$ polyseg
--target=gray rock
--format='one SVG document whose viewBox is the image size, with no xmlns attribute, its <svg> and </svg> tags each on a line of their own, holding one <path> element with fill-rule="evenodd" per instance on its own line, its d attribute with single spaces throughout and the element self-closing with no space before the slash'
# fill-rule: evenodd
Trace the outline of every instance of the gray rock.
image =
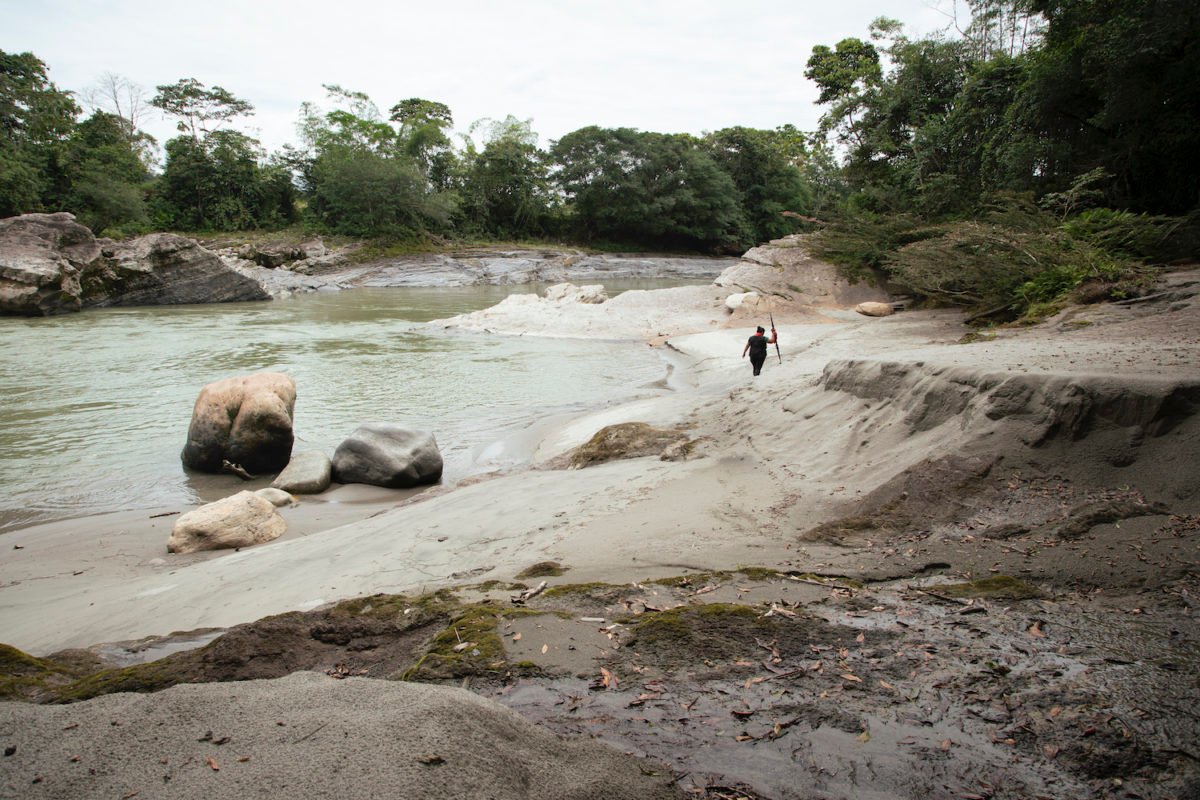
<svg viewBox="0 0 1200 800">
<path fill-rule="evenodd" d="M 221 380 L 203 387 L 195 404 L 186 443 L 181 455 L 184 465 L 192 469 L 213 473 L 221 472 L 225 460 L 256 474 L 278 472 L 289 463 L 294 440 L 293 419 L 296 390 L 294 380 L 282 373 L 264 372 Z"/>
<path fill-rule="evenodd" d="M 332 480 L 332 465 L 330 459 L 323 453 L 315 450 L 294 454 L 286 467 L 271 484 L 272 488 L 295 494 L 314 494 L 322 492 L 329 488 Z"/>
<path fill-rule="evenodd" d="M 360 427 L 348 438 L 338 446 L 332 459 L 334 479 L 342 483 L 360 483 L 391 488 L 405 488 L 437 482 L 441 477 L 443 460 L 434 437 L 431 433 L 414 430 L 388 423 L 369 423 Z"/>
<path fill-rule="evenodd" d="M 104 247 L 103 258 L 92 263 L 81 277 L 83 306 L 90 307 L 179 304 L 268 300 L 270 296 L 259 283 L 225 264 L 216 254 L 202 247 L 193 240 L 172 234 L 158 233 L 138 238 L 128 243 L 110 243 Z"/>
<path fill-rule="evenodd" d="M 41 316 L 80 310 L 80 273 L 100 256 L 100 247 L 90 230 L 74 221 L 73 215 L 66 213 L 32 214 L 0 220 L 0 314 Z"/>
<path fill-rule="evenodd" d="M 168 552 L 179 554 L 218 549 L 241 548 L 277 539 L 287 529 L 286 521 L 277 513 L 275 505 L 251 491 L 242 491 L 232 496 L 203 506 L 180 516 L 173 527 L 167 546 Z"/>
</svg>

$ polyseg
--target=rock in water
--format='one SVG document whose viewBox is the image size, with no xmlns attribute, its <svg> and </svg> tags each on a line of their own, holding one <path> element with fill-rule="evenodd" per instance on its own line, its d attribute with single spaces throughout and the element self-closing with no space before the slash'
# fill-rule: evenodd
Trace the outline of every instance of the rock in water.
<svg viewBox="0 0 1200 800">
<path fill-rule="evenodd" d="M 329 488 L 332 480 L 332 467 L 330 459 L 323 453 L 314 450 L 293 455 L 286 467 L 271 484 L 272 488 L 295 494 L 318 494 Z"/>
<path fill-rule="evenodd" d="M 361 426 L 336 449 L 332 461 L 335 480 L 344 483 L 360 483 L 391 488 L 405 488 L 438 482 L 442 474 L 443 460 L 434 437 L 431 433 L 413 430 L 389 423 L 369 423 Z"/>
<path fill-rule="evenodd" d="M 186 444 L 180 457 L 187 468 L 213 473 L 220 472 L 225 459 L 254 474 L 276 472 L 288 465 L 294 440 L 293 415 L 296 396 L 295 382 L 283 373 L 264 372 L 221 380 L 203 387 L 195 404 Z"/>
<path fill-rule="evenodd" d="M 0 313 L 33 316 L 39 316 L 78 311 L 81 306 L 80 273 L 100 256 L 100 248 L 90 230 L 74 221 L 73 215 L 66 213 L 31 214 L 0 220 Z"/>
<path fill-rule="evenodd" d="M 167 547 L 169 553 L 188 553 L 210 550 L 246 547 L 267 542 L 277 538 L 286 530 L 286 522 L 277 512 L 273 503 L 251 491 L 242 491 L 237 494 L 203 506 L 180 516 L 173 527 Z"/>
<path fill-rule="evenodd" d="M 158 233 L 138 238 L 129 243 L 107 243 L 104 248 L 104 259 L 93 264 L 82 276 L 82 302 L 85 307 L 186 304 L 199 303 L 268 300 L 271 296 L 258 282 L 229 267 L 214 253 L 202 247 L 193 240 L 172 234 Z"/>
</svg>

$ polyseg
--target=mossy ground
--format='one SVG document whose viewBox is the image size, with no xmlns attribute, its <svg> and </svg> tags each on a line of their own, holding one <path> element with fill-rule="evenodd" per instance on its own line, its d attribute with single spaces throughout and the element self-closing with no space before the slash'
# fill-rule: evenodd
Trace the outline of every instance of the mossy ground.
<svg viewBox="0 0 1200 800">
<path fill-rule="evenodd" d="M 1005 575 L 997 575 L 968 582 L 947 585 L 938 587 L 939 593 L 962 599 L 977 598 L 999 600 L 1021 600 L 1042 598 L 1046 596 L 1045 592 L 1018 579 Z"/>
</svg>

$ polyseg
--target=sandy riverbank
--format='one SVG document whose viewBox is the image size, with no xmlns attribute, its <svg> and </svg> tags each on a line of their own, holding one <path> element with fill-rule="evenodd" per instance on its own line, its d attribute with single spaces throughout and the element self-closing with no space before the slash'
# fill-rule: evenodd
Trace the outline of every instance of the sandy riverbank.
<svg viewBox="0 0 1200 800">
<path fill-rule="evenodd" d="M 1141 305 L 1081 307 L 1035 328 L 1007 330 L 971 344 L 958 344 L 967 331 L 955 312 L 922 311 L 869 320 L 832 303 L 819 306 L 774 295 L 784 363 L 771 361 L 757 380 L 737 355 L 763 308 L 654 327 L 687 367 L 674 376 L 681 390 L 538 430 L 533 461 L 545 462 L 581 443 L 604 425 L 633 420 L 681 428 L 697 442 L 692 458 L 675 463 L 644 457 L 580 470 L 529 469 L 426 495 L 368 519 L 240 552 L 178 559 L 160 552 L 171 519 L 103 518 L 7 535 L 17 550 L 0 565 L 0 639 L 34 654 L 199 628 L 219 628 L 377 592 L 413 594 L 492 579 L 507 585 L 534 562 L 554 561 L 569 571 L 549 582 L 643 587 L 652 580 L 754 567 L 880 585 L 849 610 L 887 609 L 896 641 L 879 649 L 916 647 L 904 613 L 924 618 L 928 642 L 941 621 L 913 611 L 897 580 L 1014 575 L 1051 593 L 1139 595 L 1135 603 L 1167 618 L 1178 646 L 1192 653 L 1199 637 L 1191 611 L 1197 572 L 1196 531 L 1185 522 L 1200 513 L 1200 484 L 1189 467 L 1200 455 L 1200 315 L 1195 294 L 1181 290 L 1177 299 Z M 940 715 L 936 751 L 955 754 L 936 773 L 957 791 L 997 798 L 1067 785 L 1079 796 L 1108 796 L 1062 764 L 1012 766 L 1017 794 L 979 789 L 1005 761 L 981 731 L 951 733 Z M 794 760 L 773 766 L 737 756 L 719 739 L 706 751 L 713 774 L 760 779 L 761 796 L 878 796 L 886 780 L 839 778 L 827 794 L 786 794 L 788 770 L 853 770 L 839 737 L 820 739 L 818 721 L 806 746 L 824 754 L 806 767 Z M 1166 752 L 1199 728 L 1194 720 L 1146 742 L 1171 779 L 1141 795 L 1168 797 L 1194 775 Z M 511 704 L 561 731 L 584 732 L 548 710 L 563 698 L 546 687 L 513 692 Z M 674 593 L 670 601 L 698 605 L 716 597 L 780 602 L 777 589 L 715 582 L 711 591 Z M 880 774 L 904 774 L 928 759 L 904 754 L 899 735 L 880 736 L 869 755 Z M 288 512 L 297 534 L 337 523 L 336 514 L 316 499 Z M 932 694 L 902 698 L 918 709 L 939 693 L 936 679 L 920 682 L 915 668 L 878 675 L 886 687 L 908 682 Z M 996 610 L 988 616 L 997 643 L 1027 637 L 1028 617 L 1011 619 Z M 1070 677 L 1071 642 L 1057 641 L 1037 662 Z M 828 623 L 853 624 L 822 589 L 811 612 Z M 529 322 L 519 313 L 490 315 L 487 329 L 514 332 Z M 1185 705 L 1195 685 L 1195 661 L 1184 667 L 1172 701 Z M 659 751 L 639 738 L 637 752 L 668 760 L 688 747 Z M 607 620 L 616 613 L 611 599 L 582 604 Z M 902 796 L 931 796 L 925 783 L 910 781 L 897 789 Z M 699 654 L 691 669 L 715 668 L 721 653 Z M 645 328 L 644 304 L 624 319 L 640 332 Z M 1125 546 L 1121 524 L 1141 534 L 1137 550 Z M 623 727 L 615 723 L 603 736 L 621 747 Z M 1196 274 L 1171 277 L 1176 288 L 1195 285 Z M 947 632 L 943 653 L 968 645 Z M 1074 676 L 1069 687 L 1055 684 L 1060 702 L 1079 686 Z M 609 319 L 595 328 L 611 335 L 620 325 Z M 762 283 L 790 278 L 761 269 Z M 1088 516 L 1087 505 L 1101 504 L 1108 513 Z M 955 752 L 954 736 L 976 743 Z M 821 695 L 846 691 L 844 678 Z"/>
</svg>

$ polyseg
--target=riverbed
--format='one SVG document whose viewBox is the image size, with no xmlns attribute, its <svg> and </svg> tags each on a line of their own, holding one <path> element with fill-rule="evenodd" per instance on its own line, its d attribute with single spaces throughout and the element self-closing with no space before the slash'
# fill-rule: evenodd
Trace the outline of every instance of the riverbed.
<svg viewBox="0 0 1200 800">
<path fill-rule="evenodd" d="M 381 420 L 433 431 L 446 460 L 445 483 L 515 464 L 522 455 L 495 442 L 548 417 L 600 407 L 641 393 L 661 392 L 665 365 L 645 343 L 500 336 L 446 331 L 428 321 L 489 307 L 515 291 L 529 294 L 545 287 L 370 288 L 309 294 L 263 303 L 109 309 L 44 319 L 0 318 L 0 532 L 71 517 L 135 509 L 183 507 L 221 497 L 241 487 L 236 477 L 188 474 L 179 461 L 196 396 L 203 385 L 222 378 L 266 370 L 286 372 L 296 380 L 295 450 L 321 450 L 328 454 L 360 424 Z M 681 285 L 698 281 L 612 280 L 605 285 L 609 293 Z"/>
</svg>

